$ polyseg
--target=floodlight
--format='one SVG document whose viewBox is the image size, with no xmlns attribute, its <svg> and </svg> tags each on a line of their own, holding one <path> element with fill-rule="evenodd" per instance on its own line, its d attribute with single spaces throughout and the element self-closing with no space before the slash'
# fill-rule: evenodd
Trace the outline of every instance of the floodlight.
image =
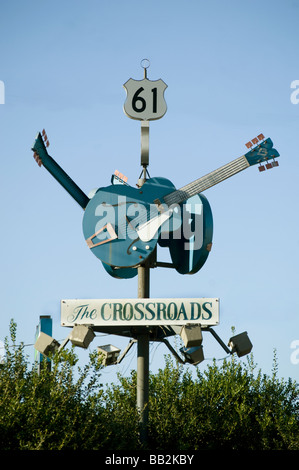
<svg viewBox="0 0 299 470">
<path fill-rule="evenodd" d="M 201 326 L 198 324 L 186 324 L 181 328 L 180 335 L 183 341 L 186 348 L 194 347 L 196 346 L 200 346 L 202 342 L 202 335 Z"/>
<path fill-rule="evenodd" d="M 247 332 L 243 332 L 230 338 L 229 342 L 228 344 L 231 349 L 232 353 L 236 352 L 239 358 L 251 352 L 253 346 L 247 334 Z"/>
<path fill-rule="evenodd" d="M 194 347 L 188 348 L 184 347 L 180 348 L 180 351 L 185 357 L 186 362 L 188 362 L 194 365 L 196 365 L 203 361 L 204 359 L 203 347 L 201 346 L 196 346 L 198 347 Z"/>
<path fill-rule="evenodd" d="M 117 359 L 120 352 L 120 349 L 110 344 L 109 344 L 97 348 L 99 353 L 103 355 L 104 355 L 103 364 L 104 365 L 106 366 L 114 364 L 117 362 Z"/>
<path fill-rule="evenodd" d="M 34 346 L 37 351 L 46 356 L 47 356 L 52 353 L 59 349 L 60 345 L 55 339 L 45 333 L 41 332 L 40 332 L 37 340 Z"/>
<path fill-rule="evenodd" d="M 93 331 L 90 327 L 83 325 L 75 325 L 72 330 L 69 336 L 69 340 L 71 341 L 74 346 L 78 346 L 86 349 L 94 338 L 95 336 L 94 332 Z"/>
</svg>

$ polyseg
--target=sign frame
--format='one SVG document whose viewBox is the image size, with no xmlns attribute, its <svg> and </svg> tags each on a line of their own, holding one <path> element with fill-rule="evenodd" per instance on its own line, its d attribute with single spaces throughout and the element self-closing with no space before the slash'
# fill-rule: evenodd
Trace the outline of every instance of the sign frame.
<svg viewBox="0 0 299 470">
<path fill-rule="evenodd" d="M 218 325 L 219 323 L 219 298 L 173 298 L 169 299 L 153 298 L 139 298 L 135 299 L 67 299 L 61 300 L 61 326 L 73 327 L 74 325 L 81 324 L 88 325 L 94 327 L 126 327 L 171 326 L 191 324 L 200 324 L 203 328 Z"/>
<path fill-rule="evenodd" d="M 127 95 L 123 108 L 126 115 L 131 119 L 143 121 L 148 121 L 161 119 L 165 114 L 167 110 L 167 105 L 164 97 L 164 93 L 167 87 L 166 83 L 162 79 L 156 80 L 150 80 L 146 78 L 139 80 L 135 80 L 131 78 L 122 86 L 125 88 Z"/>
</svg>

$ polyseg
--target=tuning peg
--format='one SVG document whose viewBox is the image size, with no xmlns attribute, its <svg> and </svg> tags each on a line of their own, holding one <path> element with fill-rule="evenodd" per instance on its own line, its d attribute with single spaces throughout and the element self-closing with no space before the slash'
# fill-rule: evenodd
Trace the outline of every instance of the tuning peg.
<svg viewBox="0 0 299 470">
<path fill-rule="evenodd" d="M 49 147 L 50 144 L 46 133 L 45 129 L 43 129 L 42 134 L 44 142 L 47 148 L 48 147 Z"/>
<path fill-rule="evenodd" d="M 279 163 L 278 162 L 274 160 L 272 163 L 272 166 L 275 167 L 279 166 Z"/>
<path fill-rule="evenodd" d="M 43 166 L 42 165 L 42 161 L 39 156 L 35 151 L 33 155 L 33 156 L 39 167 Z"/>
<path fill-rule="evenodd" d="M 263 165 L 259 165 L 258 168 L 260 172 L 265 171 L 265 167 Z"/>
<path fill-rule="evenodd" d="M 253 145 L 257 145 L 259 142 L 260 141 L 264 139 L 264 138 L 263 134 L 259 134 L 259 136 L 256 136 L 258 137 L 252 139 L 252 140 L 245 144 L 247 148 L 251 148 Z"/>
<path fill-rule="evenodd" d="M 121 180 L 126 183 L 128 181 L 128 177 L 124 175 L 117 170 L 115 170 L 114 175 L 120 180 Z"/>
<path fill-rule="evenodd" d="M 271 169 L 273 166 L 274 165 L 270 162 L 269 161 L 266 165 L 267 170 L 268 169 Z"/>
<path fill-rule="evenodd" d="M 124 175 L 121 173 L 118 174 L 119 179 L 125 182 L 129 181 L 128 180 L 128 177 Z"/>
</svg>

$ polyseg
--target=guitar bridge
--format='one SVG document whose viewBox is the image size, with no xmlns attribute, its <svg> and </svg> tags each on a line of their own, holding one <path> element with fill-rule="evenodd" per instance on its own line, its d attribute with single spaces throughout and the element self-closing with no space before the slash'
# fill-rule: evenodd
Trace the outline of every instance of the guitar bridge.
<svg viewBox="0 0 299 470">
<path fill-rule="evenodd" d="M 162 204 L 160 200 L 161 199 L 156 199 L 153 201 L 155 205 L 156 205 L 159 212 L 161 213 L 165 212 L 165 209 Z"/>
</svg>

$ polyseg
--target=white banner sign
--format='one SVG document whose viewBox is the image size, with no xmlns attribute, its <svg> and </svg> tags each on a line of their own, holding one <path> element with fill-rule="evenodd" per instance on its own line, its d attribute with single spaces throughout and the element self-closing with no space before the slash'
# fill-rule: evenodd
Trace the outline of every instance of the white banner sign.
<svg viewBox="0 0 299 470">
<path fill-rule="evenodd" d="M 175 299 L 87 299 L 61 300 L 61 326 L 73 326 L 76 324 L 81 324 L 97 326 L 117 326 L 128 325 L 132 326 L 145 325 L 183 325 L 187 323 L 196 323 L 205 326 L 217 325 L 219 322 L 219 298 L 198 298 L 190 299 L 179 298 Z"/>
</svg>

